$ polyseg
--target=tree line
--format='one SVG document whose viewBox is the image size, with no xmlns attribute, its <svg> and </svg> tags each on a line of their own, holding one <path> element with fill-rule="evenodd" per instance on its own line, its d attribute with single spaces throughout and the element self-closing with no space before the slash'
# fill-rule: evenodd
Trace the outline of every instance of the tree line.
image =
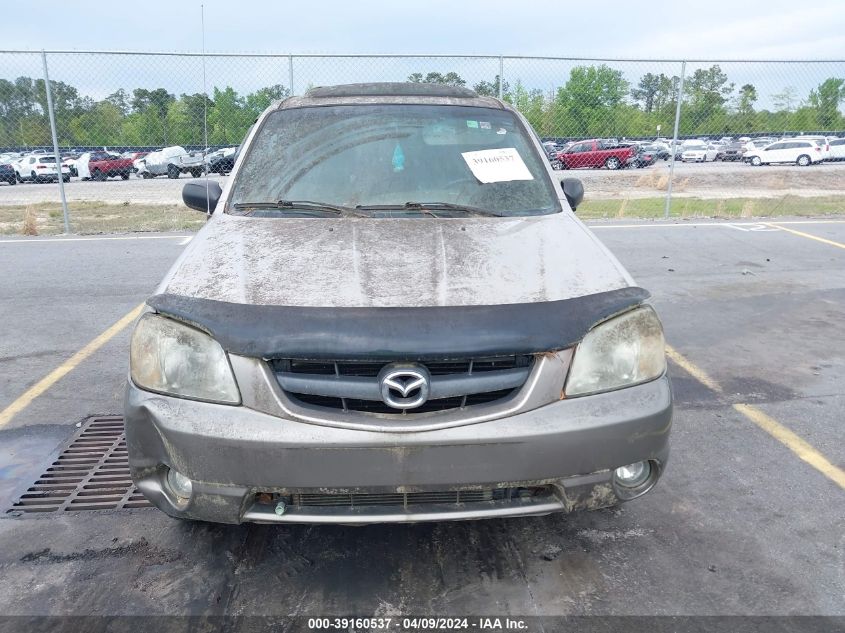
<svg viewBox="0 0 845 633">
<path fill-rule="evenodd" d="M 203 122 L 207 115 L 208 144 L 218 146 L 239 144 L 252 122 L 271 102 L 289 95 L 289 89 L 279 83 L 241 96 L 232 87 L 214 88 L 210 98 L 200 93 L 175 95 L 162 88 L 120 89 L 100 101 L 81 95 L 76 88 L 62 81 L 51 81 L 60 146 L 140 146 L 203 145 L 205 132 Z M 564 84 L 552 91 L 529 88 L 518 78 L 512 84 L 496 75 L 492 80 L 482 80 L 470 86 L 480 95 L 495 96 L 501 95 L 525 115 L 541 137 L 653 136 L 659 124 L 663 135 L 672 133 L 680 77 L 646 73 L 632 86 L 622 72 L 604 64 L 574 66 Z M 697 69 L 685 80 L 680 128 L 681 135 L 728 135 L 762 131 L 845 130 L 845 118 L 839 108 L 845 98 L 845 78 L 829 77 L 802 99 L 791 86 L 770 97 L 773 108 L 758 108 L 759 90 L 751 83 L 736 87 L 718 65 Z M 51 145 L 44 80 L 20 76 L 13 81 L 0 79 L 0 147 Z M 407 81 L 467 86 L 467 82 L 456 72 L 411 73 Z"/>
</svg>

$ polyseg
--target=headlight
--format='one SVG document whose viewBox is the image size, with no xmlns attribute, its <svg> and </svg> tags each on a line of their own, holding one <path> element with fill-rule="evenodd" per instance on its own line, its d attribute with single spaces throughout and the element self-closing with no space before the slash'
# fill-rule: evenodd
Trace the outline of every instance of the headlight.
<svg viewBox="0 0 845 633">
<path fill-rule="evenodd" d="M 130 374 L 134 384 L 143 389 L 183 397 L 229 404 L 240 404 L 240 395 L 227 356 L 219 343 L 205 333 L 176 321 L 149 312 L 140 319 L 133 333 L 130 348 Z"/>
<path fill-rule="evenodd" d="M 576 347 L 566 384 L 565 393 L 568 397 L 616 389 L 652 380 L 662 375 L 666 368 L 665 345 L 661 323 L 651 307 L 645 306 L 611 319 L 593 328 Z"/>
</svg>

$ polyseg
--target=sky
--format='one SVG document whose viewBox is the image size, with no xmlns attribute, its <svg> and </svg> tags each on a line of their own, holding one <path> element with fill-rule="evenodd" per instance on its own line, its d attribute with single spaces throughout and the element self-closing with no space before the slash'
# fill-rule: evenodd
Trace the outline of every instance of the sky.
<svg viewBox="0 0 845 633">
<path fill-rule="evenodd" d="M 200 4 L 204 5 L 206 51 L 210 53 L 382 54 L 497 55 L 677 60 L 845 59 L 845 0 L 742 0 L 671 0 L 582 2 L 521 0 L 336 1 L 308 2 L 237 0 L 147 0 L 118 4 L 110 11 L 102 1 L 78 0 L 48 4 L 36 13 L 10 2 L 0 23 L 0 78 L 41 75 L 41 56 L 5 54 L 4 50 L 97 50 L 201 52 Z M 49 55 L 50 79 L 65 81 L 96 100 L 121 89 L 164 87 L 174 94 L 203 92 L 200 58 L 170 57 Z M 492 80 L 499 70 L 498 60 L 301 59 L 294 60 L 293 89 L 298 95 L 309 86 L 360 81 L 403 80 L 412 72 L 457 71 L 471 86 L 481 80 Z M 754 83 L 759 93 L 758 106 L 769 107 L 773 95 L 790 86 L 803 98 L 826 77 L 845 77 L 845 61 L 816 64 L 773 64 L 721 63 L 734 84 Z M 207 88 L 231 86 L 242 95 L 275 83 L 290 85 L 291 73 L 285 58 L 207 58 Z M 576 62 L 507 60 L 504 78 L 550 93 L 565 82 Z M 680 63 L 610 62 L 633 86 L 645 72 L 680 74 Z M 697 68 L 710 66 L 711 62 L 687 65 L 687 77 Z"/>
<path fill-rule="evenodd" d="M 413 53 L 631 57 L 747 59 L 845 59 L 845 3 L 841 0 L 794 1 L 774 0 L 622 1 L 591 2 L 516 0 L 335 1 L 308 2 L 237 0 L 205 0 L 206 49 L 215 52 L 312 53 Z M 71 2 L 47 2 L 38 12 L 27 10 L 24 4 L 11 3 L 5 7 L 0 25 L 0 49 L 45 49 L 176 51 L 201 50 L 200 2 L 195 0 L 149 0 L 112 5 L 99 1 L 77 0 Z"/>
</svg>

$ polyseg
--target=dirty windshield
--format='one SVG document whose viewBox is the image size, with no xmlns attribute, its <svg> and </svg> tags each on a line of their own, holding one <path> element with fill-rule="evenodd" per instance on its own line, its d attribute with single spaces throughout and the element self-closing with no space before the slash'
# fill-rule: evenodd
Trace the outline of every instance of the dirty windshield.
<svg viewBox="0 0 845 633">
<path fill-rule="evenodd" d="M 268 115 L 238 173 L 229 207 L 229 213 L 256 215 L 255 209 L 282 201 L 307 201 L 358 209 L 378 215 L 454 216 L 465 210 L 478 214 L 508 216 L 545 214 L 560 211 L 557 196 L 543 163 L 524 128 L 510 112 L 498 109 L 439 105 L 341 105 L 280 110 Z M 287 204 L 272 213 L 285 216 L 296 205 Z"/>
</svg>

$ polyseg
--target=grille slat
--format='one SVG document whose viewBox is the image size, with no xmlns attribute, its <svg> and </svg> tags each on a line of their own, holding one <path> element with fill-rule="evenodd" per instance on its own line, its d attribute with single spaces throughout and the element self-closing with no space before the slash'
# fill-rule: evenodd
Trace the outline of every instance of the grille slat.
<svg viewBox="0 0 845 633">
<path fill-rule="evenodd" d="M 494 388 L 493 383 L 485 383 L 495 390 L 430 399 L 421 406 L 403 411 L 389 406 L 379 400 L 360 398 L 361 393 L 348 393 L 345 386 L 330 389 L 313 387 L 323 384 L 328 380 L 338 380 L 343 378 L 370 379 L 374 381 L 388 362 L 351 360 L 318 361 L 303 359 L 272 359 L 270 363 L 280 382 L 290 386 L 285 393 L 301 406 L 375 415 L 404 417 L 486 404 L 507 398 L 516 392 L 522 386 L 512 387 L 520 381 L 525 381 L 521 375 L 505 388 Z M 534 358 L 530 355 L 513 355 L 509 356 L 441 360 L 420 362 L 433 378 L 442 377 L 464 379 L 489 373 L 489 380 L 503 370 L 517 370 L 526 376 Z M 309 379 L 311 386 L 306 387 L 284 376 L 295 376 Z M 310 394 L 299 390 L 309 389 Z M 498 386 L 507 386 L 500 382 Z"/>
<path fill-rule="evenodd" d="M 6 512 L 39 513 L 150 507 L 152 506 L 135 487 L 130 477 L 123 422 L 122 418 L 92 418 L 86 421 L 69 444 L 33 485 L 32 484 Z"/>
<path fill-rule="evenodd" d="M 552 494 L 552 486 L 541 485 L 525 487 L 413 492 L 409 493 L 356 493 L 336 494 L 314 493 L 298 493 L 290 496 L 290 502 L 296 508 L 326 507 L 360 508 L 370 506 L 391 506 L 402 508 L 423 505 L 458 505 L 470 503 L 479 503 L 549 495 Z"/>
</svg>

